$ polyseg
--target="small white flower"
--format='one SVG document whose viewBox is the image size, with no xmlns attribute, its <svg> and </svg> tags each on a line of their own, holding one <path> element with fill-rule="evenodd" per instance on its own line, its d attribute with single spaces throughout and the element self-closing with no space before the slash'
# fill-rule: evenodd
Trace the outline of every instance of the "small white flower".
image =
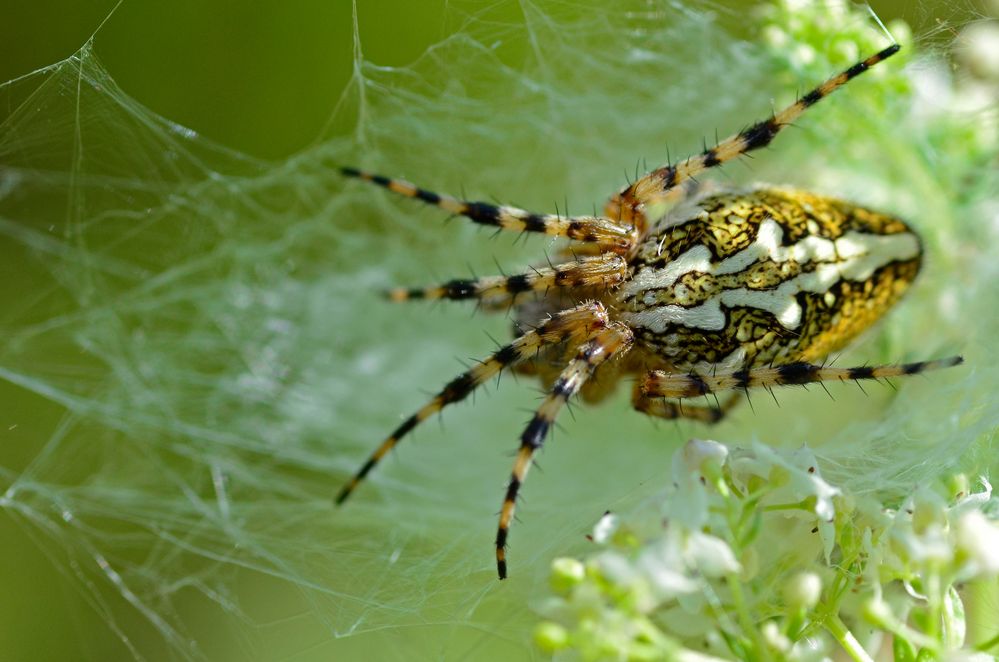
<svg viewBox="0 0 999 662">
<path fill-rule="evenodd" d="M 766 26 L 763 30 L 762 36 L 766 43 L 772 48 L 777 49 L 781 49 L 785 47 L 789 40 L 788 34 L 783 30 L 775 25 L 770 24 Z"/>
<path fill-rule="evenodd" d="M 710 440 L 691 439 L 681 449 L 682 466 L 687 472 L 700 474 L 705 471 L 706 463 L 719 467 L 724 464 L 728 455 L 728 450 L 726 446 L 718 442 Z M 677 467 L 676 457 L 673 466 Z"/>
<path fill-rule="evenodd" d="M 813 63 L 816 58 L 816 53 L 815 49 L 805 44 L 799 44 L 791 51 L 791 59 L 793 63 L 799 66 L 806 66 Z"/>
<path fill-rule="evenodd" d="M 944 662 L 995 662 L 996 658 L 992 655 L 985 653 L 964 650 L 948 652 L 944 658 Z"/>
<path fill-rule="evenodd" d="M 828 645 L 825 638 L 817 636 L 810 636 L 802 639 L 795 643 L 787 657 L 790 662 L 829 662 L 833 659 L 827 652 Z"/>
<path fill-rule="evenodd" d="M 934 522 L 929 524 L 919 533 L 910 530 L 900 536 L 900 540 L 907 553 L 907 561 L 916 564 L 930 563 L 935 564 L 947 564 L 953 560 L 954 551 L 945 527 L 938 523 Z"/>
<path fill-rule="evenodd" d="M 962 569 L 965 579 L 999 574 L 999 527 L 994 521 L 987 519 L 980 511 L 972 510 L 963 514 L 956 524 L 956 545 L 958 553 L 965 558 Z"/>
<path fill-rule="evenodd" d="M 760 632 L 768 646 L 774 650 L 785 653 L 791 649 L 791 641 L 780 630 L 776 622 L 772 620 L 767 620 L 760 628 Z"/>
<path fill-rule="evenodd" d="M 741 567 L 730 547 L 722 539 L 693 530 L 687 537 L 685 553 L 685 559 L 689 567 L 695 568 L 703 575 L 709 577 L 719 577 L 729 573 L 740 572 Z"/>
<path fill-rule="evenodd" d="M 674 546 L 664 541 L 649 547 L 642 551 L 636 562 L 636 569 L 642 573 L 653 588 L 660 599 L 669 600 L 681 595 L 699 592 L 700 586 L 697 581 L 687 576 L 684 572 L 685 568 Z"/>
<path fill-rule="evenodd" d="M 965 26 L 959 35 L 954 50 L 955 55 L 961 65 L 968 69 L 972 74 L 981 79 L 992 81 L 999 81 L 999 26 L 992 22 L 985 21 Z"/>
<path fill-rule="evenodd" d="M 789 487 L 797 499 L 803 499 L 811 496 L 816 498 L 814 510 L 816 516 L 822 520 L 832 520 L 835 515 L 833 498 L 841 494 L 840 490 L 822 479 L 819 473 L 817 460 L 813 452 L 806 445 L 790 453 L 780 453 L 764 444 L 758 442 L 753 445 L 753 452 L 758 461 L 757 466 L 752 468 L 758 473 L 763 466 L 780 467 L 789 474 Z"/>
<path fill-rule="evenodd" d="M 723 466 L 728 455 L 728 449 L 722 444 L 708 440 L 692 439 L 674 453 L 671 466 L 675 492 L 667 501 L 665 511 L 668 518 L 691 529 L 697 529 L 703 526 L 708 519 L 710 495 L 709 490 L 702 482 L 704 473 Z"/>
<path fill-rule="evenodd" d="M 675 656 L 674 659 L 678 662 L 724 662 L 724 658 L 721 658 L 698 652 L 687 649 L 682 649 L 675 652 Z"/>
<path fill-rule="evenodd" d="M 617 529 L 619 518 L 608 510 L 595 525 L 591 536 L 594 542 L 601 544 L 606 543 Z"/>
<path fill-rule="evenodd" d="M 626 585 L 633 582 L 637 574 L 636 569 L 632 567 L 628 559 L 624 556 L 615 552 L 608 551 L 598 555 L 595 559 L 596 565 L 601 575 L 605 578 L 613 583 L 621 585 Z"/>
<path fill-rule="evenodd" d="M 817 520 L 818 532 L 823 545 L 824 557 L 829 561 L 835 542 L 835 530 L 834 521 L 836 512 L 834 498 L 841 494 L 841 490 L 825 481 L 819 474 L 817 459 L 809 447 L 804 446 L 790 453 L 782 453 L 758 442 L 753 445 L 753 453 L 757 460 L 755 464 L 746 464 L 745 467 L 760 475 L 767 477 L 776 469 L 785 485 L 773 493 L 772 498 L 776 500 L 802 501 L 808 498 L 814 498 L 812 509 Z M 768 474 L 759 472 L 769 465 Z"/>
</svg>

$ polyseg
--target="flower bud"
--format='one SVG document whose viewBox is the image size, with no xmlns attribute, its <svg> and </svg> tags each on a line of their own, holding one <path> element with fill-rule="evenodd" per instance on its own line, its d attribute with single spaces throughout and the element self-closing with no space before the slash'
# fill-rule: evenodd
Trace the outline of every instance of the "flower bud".
<svg viewBox="0 0 999 662">
<path fill-rule="evenodd" d="M 558 624 L 548 621 L 539 624 L 534 631 L 534 639 L 539 648 L 547 652 L 552 653 L 565 648 L 569 645 L 569 634 L 567 630 Z"/>
<path fill-rule="evenodd" d="M 584 579 L 585 575 L 585 569 L 583 564 L 576 559 L 565 557 L 561 557 L 553 560 L 551 566 L 550 584 L 554 591 L 560 594 L 567 594 L 570 590 Z"/>
<path fill-rule="evenodd" d="M 760 628 L 760 633 L 769 647 L 774 650 L 783 653 L 790 651 L 792 643 L 788 637 L 781 633 L 779 628 L 775 622 L 771 620 L 765 622 Z"/>
<path fill-rule="evenodd" d="M 728 452 L 727 447 L 720 443 L 712 440 L 690 439 L 683 448 L 683 462 L 690 471 L 702 473 L 707 469 L 706 465 L 717 467 L 724 465 Z"/>
<path fill-rule="evenodd" d="M 990 81 L 999 81 L 999 26 L 989 22 L 981 22 L 966 26 L 961 32 L 955 46 L 955 54 L 960 63 L 979 79 Z"/>
<path fill-rule="evenodd" d="M 816 605 L 821 597 L 822 589 L 821 579 L 817 574 L 810 572 L 801 572 L 787 579 L 782 589 L 782 596 L 786 605 L 792 609 L 811 609 Z"/>
</svg>

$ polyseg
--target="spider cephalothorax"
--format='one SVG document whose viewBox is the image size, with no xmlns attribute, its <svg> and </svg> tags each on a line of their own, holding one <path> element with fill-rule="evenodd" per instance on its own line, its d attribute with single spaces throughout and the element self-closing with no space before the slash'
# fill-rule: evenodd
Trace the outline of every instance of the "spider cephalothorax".
<svg viewBox="0 0 999 662">
<path fill-rule="evenodd" d="M 696 197 L 688 185 L 697 173 L 764 146 L 809 107 L 899 49 L 895 44 L 834 76 L 781 111 L 679 163 L 654 170 L 610 198 L 603 216 L 572 217 L 534 213 L 511 207 L 464 201 L 427 191 L 405 182 L 344 167 L 342 172 L 502 230 L 541 233 L 569 240 L 561 260 L 519 275 L 453 280 L 433 288 L 392 290 L 391 299 L 470 299 L 515 309 L 517 338 L 447 384 L 434 398 L 406 420 L 383 442 L 336 498 L 341 504 L 381 458 L 418 424 L 507 368 L 538 376 L 549 392 L 522 434 L 500 515 L 495 548 L 500 579 L 506 578 L 506 541 L 520 487 L 560 408 L 574 395 L 597 401 L 612 390 L 623 376 L 637 377 L 633 391 L 633 407 L 649 416 L 717 421 L 748 388 L 907 375 L 960 363 L 960 357 L 893 366 L 833 368 L 818 363 L 878 320 L 912 283 L 921 265 L 921 242 L 901 220 L 840 201 L 792 189 L 761 188 Z M 690 211 L 653 224 L 648 213 L 685 198 Z M 680 405 L 683 398 L 715 396 L 715 406 Z M 717 392 L 731 391 L 725 401 L 717 401 Z"/>
</svg>

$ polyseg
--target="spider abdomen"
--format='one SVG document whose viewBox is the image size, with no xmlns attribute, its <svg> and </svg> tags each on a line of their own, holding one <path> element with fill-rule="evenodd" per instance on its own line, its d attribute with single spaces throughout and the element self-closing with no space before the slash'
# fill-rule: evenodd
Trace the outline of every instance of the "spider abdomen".
<svg viewBox="0 0 999 662">
<path fill-rule="evenodd" d="M 917 236 L 899 219 L 834 199 L 790 189 L 760 188 L 746 192 L 717 194 L 703 199 L 686 219 L 661 224 L 636 251 L 631 278 L 618 291 L 621 316 L 642 344 L 677 365 L 780 362 L 818 359 L 843 346 L 883 315 L 913 281 L 921 264 L 921 247 Z"/>
</svg>

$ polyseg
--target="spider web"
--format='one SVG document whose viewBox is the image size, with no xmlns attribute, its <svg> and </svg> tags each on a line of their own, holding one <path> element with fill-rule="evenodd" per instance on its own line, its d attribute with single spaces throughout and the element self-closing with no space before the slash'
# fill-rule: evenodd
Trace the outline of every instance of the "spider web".
<svg viewBox="0 0 999 662">
<path fill-rule="evenodd" d="M 89 649 L 93 657 L 264 659 L 529 657 L 533 613 L 551 557 L 585 549 L 584 533 L 602 512 L 639 501 L 666 484 L 671 450 L 703 427 L 653 424 L 628 411 L 625 393 L 598 407 L 577 407 L 542 454 L 512 534 L 511 581 L 497 583 L 490 542 L 516 436 L 538 398 L 534 385 L 508 383 L 444 414 L 445 428 L 430 422 L 402 445 L 344 509 L 333 509 L 330 495 L 395 424 L 461 368 L 450 357 L 483 357 L 493 346 L 479 329 L 503 339 L 510 320 L 453 307 L 392 306 L 376 296 L 388 284 L 429 282 L 463 272 L 466 260 L 478 273 L 494 272 L 493 257 L 510 270 L 537 260 L 550 245 L 539 239 L 496 238 L 471 226 L 331 175 L 331 165 L 350 163 L 479 199 L 495 195 L 530 209 L 588 212 L 635 170 L 635 157 L 663 162 L 667 136 L 674 156 L 699 149 L 702 133 L 735 131 L 830 71 L 828 61 L 791 73 L 757 43 L 730 36 L 739 15 L 714 2 L 633 1 L 607 8 L 604 3 L 499 3 L 484 10 L 451 4 L 448 35 L 407 68 L 386 68 L 363 58 L 363 44 L 355 42 L 355 73 L 329 124 L 352 127 L 279 164 L 261 162 L 217 146 L 139 105 L 117 86 L 88 43 L 70 58 L 0 88 L 9 116 L 0 128 L 0 225 L 13 273 L 3 296 L 0 374 L 13 398 L 42 411 L 31 457 L 0 466 L 0 504 L 93 610 L 118 644 Z M 931 252 L 926 274 L 904 304 L 838 364 L 902 360 L 964 352 L 966 372 L 906 382 L 899 391 L 833 386 L 834 403 L 820 392 L 779 391 L 780 407 L 763 394 L 709 434 L 729 444 L 815 445 L 854 489 L 902 490 L 952 467 L 981 466 L 997 425 L 994 285 L 999 218 L 992 180 L 968 164 L 916 119 L 910 96 L 898 99 L 869 80 L 817 108 L 745 172 L 738 164 L 725 169 L 736 182 L 771 181 L 807 187 L 900 212 L 919 228 Z M 83 619 L 76 638 L 95 638 Z"/>
</svg>

